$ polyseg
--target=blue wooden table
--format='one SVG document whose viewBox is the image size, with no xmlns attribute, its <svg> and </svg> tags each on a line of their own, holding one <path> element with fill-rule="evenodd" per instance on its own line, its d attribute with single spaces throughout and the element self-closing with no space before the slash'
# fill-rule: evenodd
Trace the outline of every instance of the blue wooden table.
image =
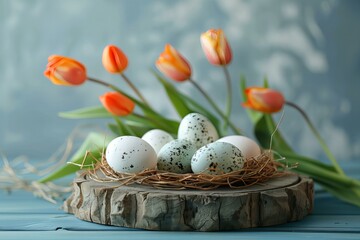
<svg viewBox="0 0 360 240">
<path fill-rule="evenodd" d="M 342 202 L 336 199 L 327 193 L 317 188 L 315 199 L 315 207 L 313 213 L 301 221 L 277 226 L 252 229 L 246 229 L 241 231 L 223 232 L 179 232 L 149 231 L 117 227 L 105 226 L 93 223 L 82 221 L 69 214 L 63 212 L 60 208 L 61 204 L 55 205 L 44 200 L 35 197 L 30 193 L 22 191 L 16 191 L 9 194 L 3 191 L 0 192 L 0 240 L 11 239 L 76 239 L 80 238 L 89 239 L 104 239 L 108 240 L 115 239 L 182 239 L 204 239 L 208 240 L 213 239 L 274 239 L 278 240 L 285 239 L 360 239 L 360 208 Z M 344 162 L 343 165 L 346 172 L 351 176 L 360 178 L 360 161 L 352 162 Z"/>
</svg>

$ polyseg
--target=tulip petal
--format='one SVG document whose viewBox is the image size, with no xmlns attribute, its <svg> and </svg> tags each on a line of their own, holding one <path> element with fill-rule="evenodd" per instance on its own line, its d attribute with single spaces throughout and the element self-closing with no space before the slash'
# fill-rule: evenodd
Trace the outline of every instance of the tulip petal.
<svg viewBox="0 0 360 240">
<path fill-rule="evenodd" d="M 166 44 L 165 47 L 164 52 L 160 54 L 160 55 L 156 62 L 156 66 L 163 74 L 176 81 L 184 81 L 190 78 L 191 74 L 191 67 L 187 60 L 174 48 L 169 44 Z"/>
<path fill-rule="evenodd" d="M 117 92 L 109 92 L 99 97 L 99 98 L 104 107 L 108 110 L 107 111 L 116 116 L 125 116 L 133 112 L 133 110 L 135 106 L 134 102 L 125 96 Z"/>
<path fill-rule="evenodd" d="M 85 66 L 79 62 L 73 59 L 67 57 L 56 55 L 52 55 L 48 57 L 48 62 L 45 72 L 44 70 L 44 75 L 51 80 L 54 84 L 68 86 L 74 86 L 79 85 L 85 82 L 87 78 Z"/>
<path fill-rule="evenodd" d="M 221 63 L 217 52 L 216 52 L 214 43 L 209 37 L 205 36 L 201 37 L 201 45 L 205 54 L 207 58 L 210 63 L 216 65 L 220 65 Z"/>
<path fill-rule="evenodd" d="M 180 69 L 176 68 L 173 64 L 167 62 L 163 62 L 163 63 L 158 62 L 157 61 L 156 66 L 161 72 L 166 73 L 167 76 L 172 79 L 176 81 L 183 81 L 188 79 L 189 77 L 189 75 L 178 70 Z"/>
<path fill-rule="evenodd" d="M 166 47 L 169 53 L 169 54 L 172 58 L 171 60 L 174 66 L 181 72 L 186 75 L 189 75 L 191 71 L 190 68 L 190 66 L 184 57 L 174 48 L 169 44 L 167 44 Z"/>
<path fill-rule="evenodd" d="M 245 94 L 247 98 L 247 102 L 241 104 L 245 107 L 255 110 L 267 113 L 273 113 L 277 112 L 281 110 L 285 102 L 283 95 L 279 92 L 275 90 L 266 88 L 254 87 L 250 87 L 245 90 Z"/>
<path fill-rule="evenodd" d="M 205 54 L 205 55 L 210 63 L 216 65 L 226 65 L 230 63 L 232 59 L 232 54 L 230 46 L 222 30 L 221 29 L 215 30 L 216 29 L 211 29 L 206 32 L 202 34 L 200 38 L 202 47 Z"/>
<path fill-rule="evenodd" d="M 102 62 L 105 69 L 109 72 L 114 74 L 118 73 L 122 73 L 127 67 L 128 65 L 128 61 L 127 56 L 123 53 L 121 49 L 114 45 L 109 45 L 104 48 L 102 58 Z"/>
</svg>

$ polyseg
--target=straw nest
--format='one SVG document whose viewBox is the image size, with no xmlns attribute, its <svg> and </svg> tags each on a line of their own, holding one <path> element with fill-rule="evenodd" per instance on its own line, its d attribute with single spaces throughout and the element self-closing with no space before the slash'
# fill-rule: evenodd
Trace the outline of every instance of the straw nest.
<svg viewBox="0 0 360 240">
<path fill-rule="evenodd" d="M 176 189 L 181 190 L 185 189 L 210 190 L 222 187 L 237 188 L 245 188 L 256 184 L 265 182 L 270 179 L 282 176 L 290 173 L 286 171 L 289 167 L 279 161 L 274 159 L 270 151 L 266 151 L 256 158 L 250 158 L 246 160 L 242 169 L 238 171 L 216 175 L 187 173 L 188 174 L 181 174 L 151 169 L 147 169 L 139 173 L 120 173 L 113 171 L 107 163 L 105 156 L 103 155 L 101 159 L 97 162 L 92 170 L 88 170 L 86 173 L 92 180 L 99 182 L 116 182 L 120 185 L 140 184 L 162 189 Z"/>
</svg>

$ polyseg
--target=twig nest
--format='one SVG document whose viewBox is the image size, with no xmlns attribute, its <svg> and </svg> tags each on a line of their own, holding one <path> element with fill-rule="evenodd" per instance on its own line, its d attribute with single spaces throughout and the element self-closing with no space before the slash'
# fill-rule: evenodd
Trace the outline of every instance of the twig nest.
<svg viewBox="0 0 360 240">
<path fill-rule="evenodd" d="M 155 169 L 157 162 L 157 157 L 156 153 L 151 145 L 142 139 L 137 137 L 131 136 L 122 136 L 114 139 L 108 144 L 106 151 L 106 160 L 108 164 L 115 172 L 122 173 L 138 173 L 146 169 Z"/>
<path fill-rule="evenodd" d="M 245 159 L 242 153 L 238 148 L 233 145 L 229 143 L 223 142 L 215 142 L 206 145 L 200 148 L 194 155 L 191 160 L 191 167 L 194 173 L 214 174 L 217 175 L 241 170 L 243 166 Z"/>
<path fill-rule="evenodd" d="M 175 189 L 179 190 L 184 189 L 212 190 L 221 187 L 238 188 L 242 188 L 266 181 L 270 179 L 288 174 L 286 170 L 288 167 L 273 159 L 271 153 L 268 151 L 263 153 L 255 158 L 246 159 L 242 168 L 238 171 L 234 171 L 218 175 L 214 175 L 205 173 L 191 173 L 181 174 L 153 169 L 147 169 L 137 173 L 121 173 L 114 171 L 109 165 L 104 155 L 93 170 L 89 170 L 87 173 L 91 179 L 100 182 L 116 182 L 120 185 L 126 185 L 135 184 L 148 185 L 156 188 L 165 189 Z"/>
</svg>

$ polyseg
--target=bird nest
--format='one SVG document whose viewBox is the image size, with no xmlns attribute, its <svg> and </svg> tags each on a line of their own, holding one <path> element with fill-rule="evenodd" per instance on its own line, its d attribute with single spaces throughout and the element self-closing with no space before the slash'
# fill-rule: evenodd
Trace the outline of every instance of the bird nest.
<svg viewBox="0 0 360 240">
<path fill-rule="evenodd" d="M 104 155 L 96 164 L 92 170 L 88 170 L 86 173 L 90 179 L 99 182 L 114 182 L 120 185 L 140 184 L 162 189 L 176 189 L 181 190 L 185 189 L 210 190 L 222 187 L 237 188 L 245 188 L 256 184 L 265 182 L 273 178 L 283 176 L 290 173 L 286 171 L 289 167 L 279 161 L 274 159 L 270 151 L 266 151 L 257 157 L 249 158 L 244 162 L 244 166 L 241 170 L 228 173 L 213 175 L 202 173 L 197 174 L 191 173 L 181 174 L 157 170 L 155 169 L 147 169 L 138 173 L 120 173 L 113 171 L 108 164 Z"/>
</svg>

